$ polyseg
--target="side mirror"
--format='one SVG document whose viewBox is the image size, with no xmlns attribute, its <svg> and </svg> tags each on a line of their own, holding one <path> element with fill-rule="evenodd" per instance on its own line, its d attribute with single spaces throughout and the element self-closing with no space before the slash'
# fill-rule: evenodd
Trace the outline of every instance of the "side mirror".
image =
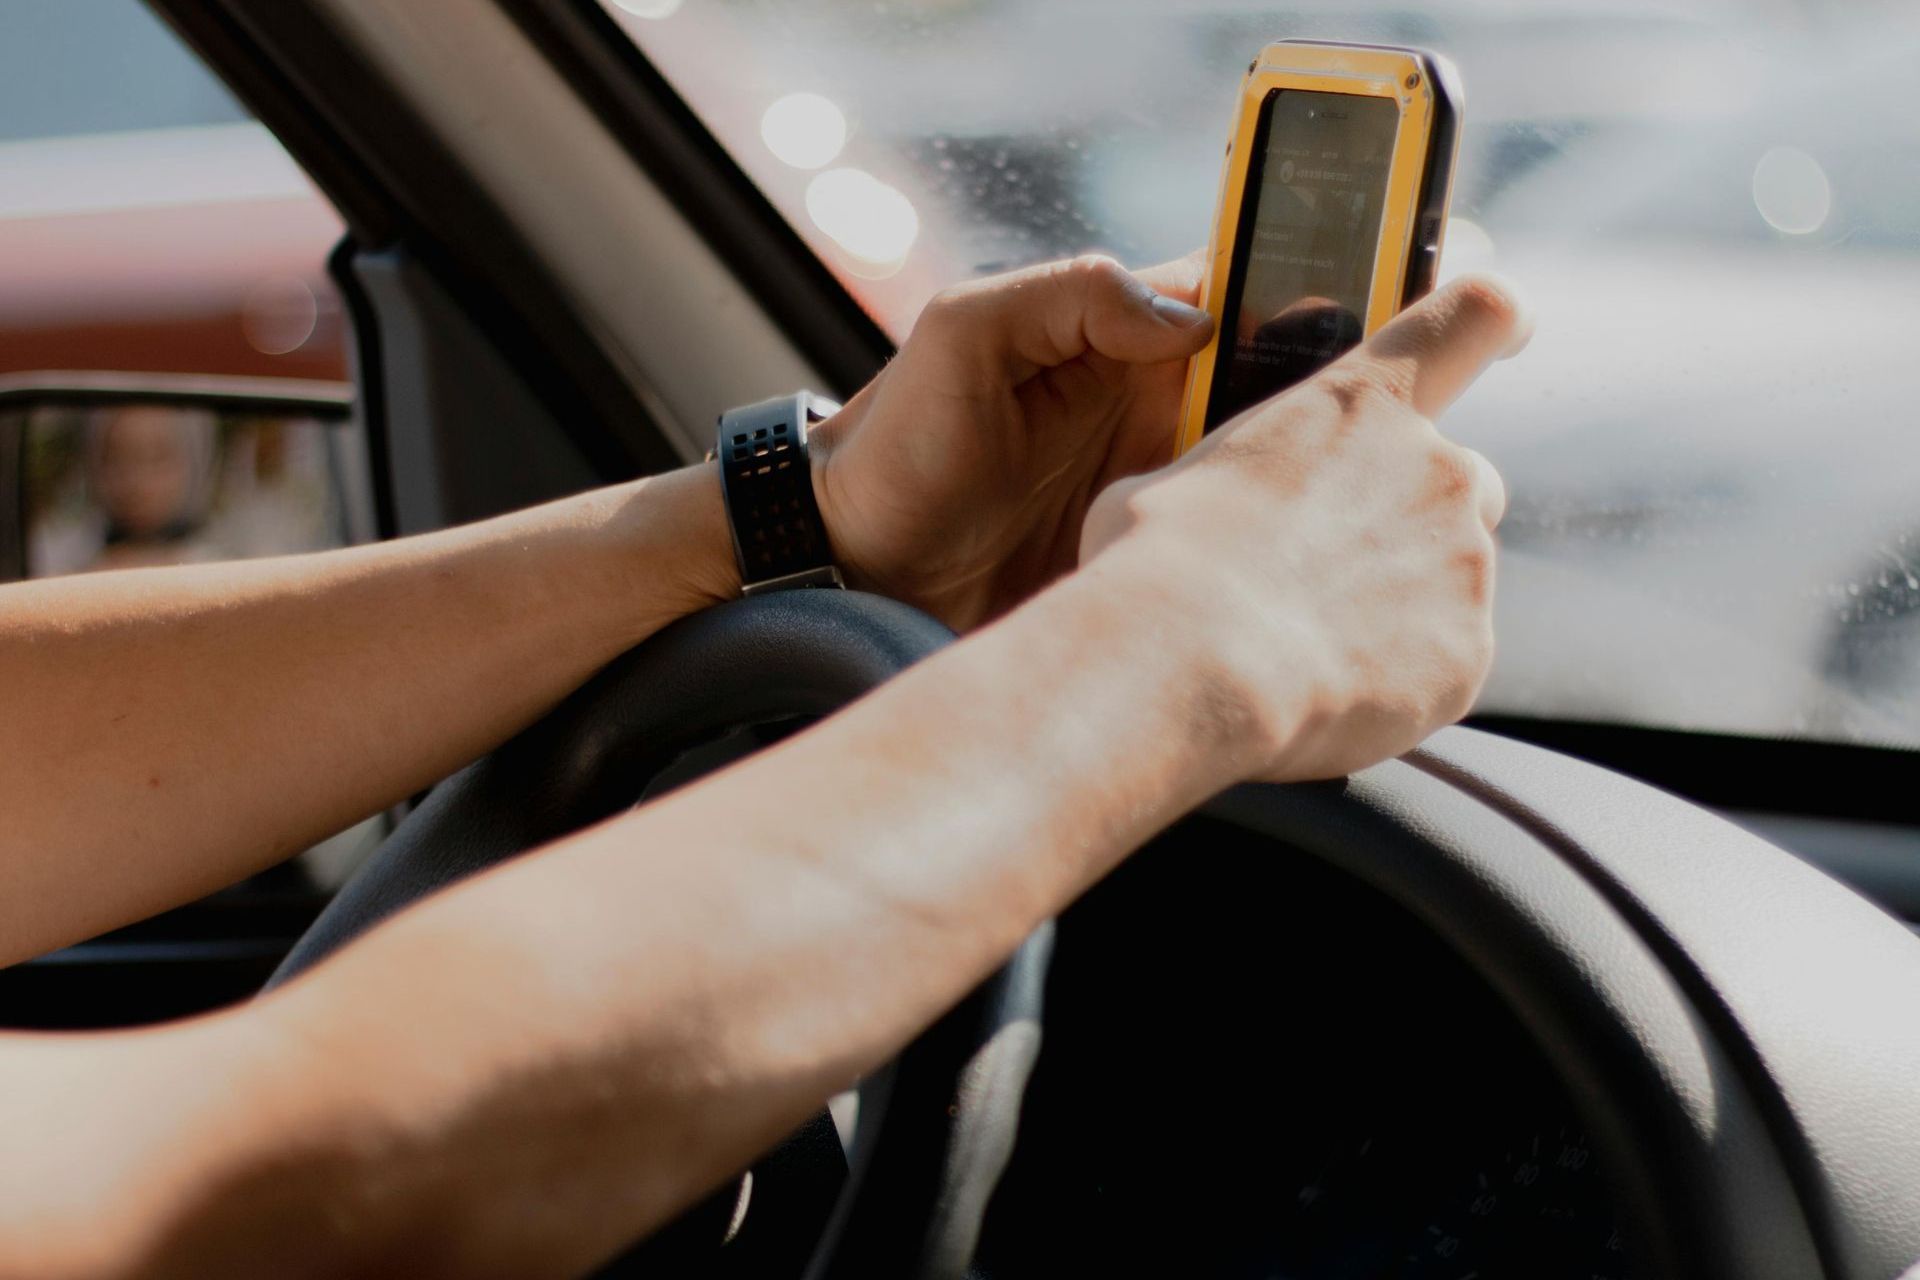
<svg viewBox="0 0 1920 1280">
<path fill-rule="evenodd" d="M 62 374 L 0 377 L 0 581 L 86 571 L 248 558 L 336 547 L 374 538 L 378 530 L 365 435 L 356 418 L 351 386 L 337 383 L 150 375 Z"/>
</svg>

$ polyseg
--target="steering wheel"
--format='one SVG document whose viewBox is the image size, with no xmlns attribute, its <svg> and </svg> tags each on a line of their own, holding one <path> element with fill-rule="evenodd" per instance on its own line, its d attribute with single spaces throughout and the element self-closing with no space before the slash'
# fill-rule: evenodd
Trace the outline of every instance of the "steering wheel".
<svg viewBox="0 0 1920 1280">
<path fill-rule="evenodd" d="M 1334 866 L 1419 916 L 1527 1026 L 1613 1167 L 1616 1199 L 1646 1274 L 1680 1280 L 1886 1280 L 1920 1272 L 1920 940 L 1879 909 L 1796 858 L 1696 807 L 1605 770 L 1473 730 L 1448 729 L 1414 753 L 1332 785 L 1236 787 L 1205 807 L 1204 815 Z M 950 639 L 944 628 L 903 606 L 849 592 L 796 592 L 732 604 L 675 625 L 609 668 L 537 726 L 438 788 L 337 899 L 275 977 L 278 982 L 420 894 L 630 804 L 676 755 L 735 726 L 824 715 Z M 1021 1089 L 1036 1052 L 1047 939 L 1044 934 L 863 1089 L 851 1173 L 806 1274 L 812 1280 L 881 1275 L 952 1280 L 964 1274 L 985 1205 L 1014 1140 Z"/>
<path fill-rule="evenodd" d="M 952 632 L 922 613 L 881 597 L 838 591 L 796 591 L 746 599 L 678 622 L 610 665 L 533 727 L 435 788 L 333 900 L 270 979 L 268 989 L 291 979 L 402 907 L 473 873 L 597 822 L 642 800 L 655 780 L 687 781 L 751 749 L 740 730 L 816 719 L 842 707 L 952 639 Z M 893 1063 L 860 1083 L 853 1150 L 843 1158 L 836 1131 L 824 1114 L 751 1174 L 609 1269 L 607 1274 L 797 1274 L 809 1248 L 808 1280 L 862 1280 L 870 1276 L 955 1277 L 963 1275 L 989 1194 L 1012 1146 L 1021 1093 L 1038 1050 L 1040 1006 L 1051 927 L 1032 936 L 997 973 L 915 1040 Z M 845 1185 L 821 1232 L 820 1185 L 844 1172 Z"/>
</svg>

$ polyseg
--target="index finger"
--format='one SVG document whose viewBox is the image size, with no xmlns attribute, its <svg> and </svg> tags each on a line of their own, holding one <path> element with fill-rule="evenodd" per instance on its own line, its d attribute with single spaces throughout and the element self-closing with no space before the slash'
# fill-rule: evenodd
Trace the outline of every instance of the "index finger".
<svg viewBox="0 0 1920 1280">
<path fill-rule="evenodd" d="M 1533 328 L 1530 312 L 1512 286 L 1491 275 L 1462 276 L 1404 311 L 1356 349 L 1352 356 L 1424 416 L 1437 417 L 1471 385 L 1492 362 L 1515 355 L 1526 345 Z"/>
</svg>

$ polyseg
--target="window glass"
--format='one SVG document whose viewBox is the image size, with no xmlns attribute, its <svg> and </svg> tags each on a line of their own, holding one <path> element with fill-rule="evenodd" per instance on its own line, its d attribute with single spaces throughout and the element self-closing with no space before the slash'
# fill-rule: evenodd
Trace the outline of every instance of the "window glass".
<svg viewBox="0 0 1920 1280">
<path fill-rule="evenodd" d="M 109 370 L 337 379 L 345 377 L 345 326 L 339 301 L 325 273 L 325 256 L 342 235 L 342 223 L 297 165 L 141 0 L 5 0 L 0 5 L 0 374 L 52 370 Z"/>
<path fill-rule="evenodd" d="M 139 0 L 6 0 L 0 19 L 0 141 L 247 121 L 247 112 Z"/>
<path fill-rule="evenodd" d="M 955 280 L 1094 248 L 1138 265 L 1179 255 L 1205 242 L 1237 80 L 1263 43 L 1287 36 L 1426 45 L 1453 57 L 1467 87 L 1467 121 L 1443 275 L 1488 266 L 1516 278 L 1537 305 L 1540 333 L 1525 358 L 1493 371 L 1446 424 L 1501 465 L 1512 491 L 1499 600 L 1500 655 L 1482 710 L 1920 746 L 1920 134 L 1908 83 L 1920 46 L 1920 7 L 1906 0 L 1825 4 L 1784 0 L 1441 0 L 1428 4 L 1353 2 L 1300 8 L 1190 0 L 601 0 L 819 255 L 897 339 L 932 292 Z"/>
</svg>

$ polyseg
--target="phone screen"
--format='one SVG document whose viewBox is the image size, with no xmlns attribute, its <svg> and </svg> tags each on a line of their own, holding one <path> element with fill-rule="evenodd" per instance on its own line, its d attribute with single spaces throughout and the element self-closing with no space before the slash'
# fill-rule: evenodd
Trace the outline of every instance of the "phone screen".
<svg viewBox="0 0 1920 1280">
<path fill-rule="evenodd" d="M 1268 94 L 1256 131 L 1224 306 L 1224 320 L 1205 425 L 1208 432 L 1243 410 L 1299 382 L 1358 343 L 1363 334 L 1398 119 L 1397 105 L 1390 98 L 1281 89 Z"/>
</svg>

